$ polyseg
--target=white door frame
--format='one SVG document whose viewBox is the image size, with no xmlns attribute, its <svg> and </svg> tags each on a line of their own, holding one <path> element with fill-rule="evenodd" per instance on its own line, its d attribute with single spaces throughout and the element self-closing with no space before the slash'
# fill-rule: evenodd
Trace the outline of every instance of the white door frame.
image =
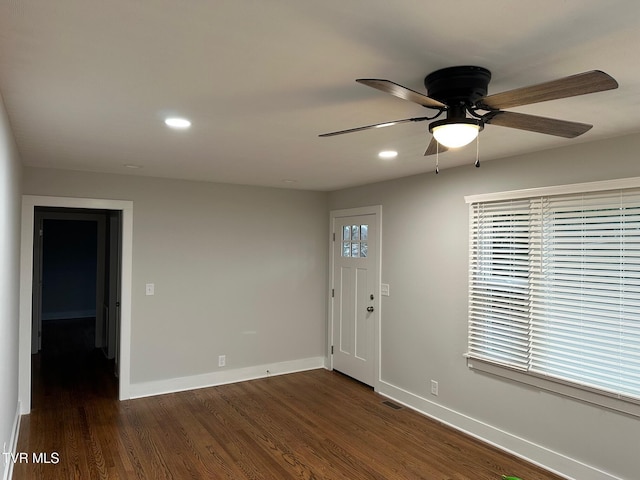
<svg viewBox="0 0 640 480">
<path fill-rule="evenodd" d="M 52 207 L 118 210 L 122 211 L 122 259 L 121 282 L 121 306 L 119 400 L 130 399 L 131 320 L 132 266 L 132 253 L 133 201 L 80 198 L 23 195 L 22 203 L 20 269 L 19 341 L 19 394 L 20 414 L 30 414 L 31 404 L 31 351 L 32 329 L 32 312 L 34 225 L 35 207 Z"/>
<path fill-rule="evenodd" d="M 382 205 L 371 206 L 347 209 L 334 210 L 330 212 L 329 256 L 330 262 L 328 299 L 327 363 L 327 367 L 333 371 L 333 356 L 331 351 L 333 339 L 334 321 L 333 297 L 332 292 L 335 287 L 334 275 L 335 257 L 335 251 L 334 244 L 338 239 L 340 233 L 335 231 L 335 218 L 364 215 L 375 215 L 377 220 L 377 237 L 378 253 L 377 264 L 375 267 L 375 276 L 377 284 L 374 291 L 375 292 L 374 307 L 378 314 L 375 316 L 374 335 L 374 391 L 378 391 L 380 381 L 381 343 L 381 320 L 382 316 L 381 303 L 382 225 Z"/>
</svg>

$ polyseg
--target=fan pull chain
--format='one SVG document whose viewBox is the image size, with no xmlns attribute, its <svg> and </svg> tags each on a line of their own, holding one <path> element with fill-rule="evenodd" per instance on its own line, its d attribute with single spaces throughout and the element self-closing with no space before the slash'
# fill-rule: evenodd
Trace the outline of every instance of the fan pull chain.
<svg viewBox="0 0 640 480">
<path fill-rule="evenodd" d="M 438 174 L 439 174 L 439 142 L 436 142 L 436 162 L 435 173 Z"/>
<path fill-rule="evenodd" d="M 479 134 L 476 138 L 476 154 L 475 167 L 478 168 L 480 167 L 479 152 Z"/>
</svg>

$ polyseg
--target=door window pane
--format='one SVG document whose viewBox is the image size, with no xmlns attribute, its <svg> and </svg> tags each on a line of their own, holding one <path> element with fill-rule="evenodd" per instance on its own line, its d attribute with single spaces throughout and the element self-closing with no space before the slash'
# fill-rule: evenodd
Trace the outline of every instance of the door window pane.
<svg viewBox="0 0 640 480">
<path fill-rule="evenodd" d="M 362 224 L 358 225 L 343 225 L 342 228 L 341 256 L 351 258 L 367 258 L 368 254 L 368 224 Z"/>
</svg>

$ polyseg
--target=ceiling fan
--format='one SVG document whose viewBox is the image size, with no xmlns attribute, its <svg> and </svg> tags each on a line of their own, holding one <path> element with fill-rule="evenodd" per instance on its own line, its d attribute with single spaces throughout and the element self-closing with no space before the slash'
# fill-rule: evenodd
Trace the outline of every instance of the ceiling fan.
<svg viewBox="0 0 640 480">
<path fill-rule="evenodd" d="M 424 155 L 430 155 L 466 145 L 475 139 L 486 124 L 495 125 L 569 138 L 574 138 L 590 130 L 593 125 L 507 111 L 503 109 L 614 89 L 618 87 L 617 81 L 606 73 L 595 70 L 487 96 L 488 85 L 491 79 L 491 72 L 483 67 L 473 66 L 454 66 L 432 72 L 424 78 L 427 95 L 418 92 L 388 80 L 380 79 L 356 79 L 359 83 L 437 111 L 431 116 L 410 118 L 322 134 L 320 138 L 411 122 L 431 121 L 429 129 L 433 137 Z M 447 114 L 444 119 L 435 120 L 443 114 Z"/>
</svg>

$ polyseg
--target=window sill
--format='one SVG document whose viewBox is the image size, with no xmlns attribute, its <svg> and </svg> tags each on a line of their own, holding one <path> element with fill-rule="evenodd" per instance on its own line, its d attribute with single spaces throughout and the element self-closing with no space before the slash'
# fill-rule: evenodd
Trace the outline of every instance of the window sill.
<svg viewBox="0 0 640 480">
<path fill-rule="evenodd" d="M 559 380 L 555 380 L 531 374 L 524 373 L 520 371 L 497 365 L 478 359 L 467 357 L 467 366 L 471 369 L 481 372 L 497 376 L 528 385 L 550 392 L 629 415 L 640 418 L 640 404 L 634 402 L 630 400 L 621 399 L 584 388 L 580 388 L 563 382 Z"/>
</svg>

